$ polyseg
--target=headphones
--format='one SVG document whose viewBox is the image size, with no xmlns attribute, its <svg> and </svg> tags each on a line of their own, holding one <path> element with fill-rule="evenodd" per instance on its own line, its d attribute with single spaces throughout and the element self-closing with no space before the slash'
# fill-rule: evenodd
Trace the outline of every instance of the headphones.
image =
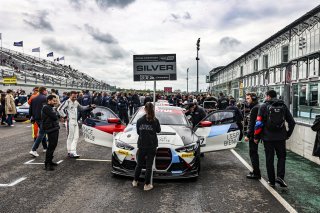
<svg viewBox="0 0 320 213">
<path fill-rule="evenodd" d="M 257 101 L 258 99 L 257 95 L 255 94 L 257 93 L 255 93 L 251 92 L 253 93 L 248 93 L 246 94 L 252 98 L 252 101 Z"/>
</svg>

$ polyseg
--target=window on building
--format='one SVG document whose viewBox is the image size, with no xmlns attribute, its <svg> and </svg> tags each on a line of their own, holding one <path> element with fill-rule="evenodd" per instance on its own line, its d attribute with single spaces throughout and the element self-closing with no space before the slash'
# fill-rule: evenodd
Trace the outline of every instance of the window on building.
<svg viewBox="0 0 320 213">
<path fill-rule="evenodd" d="M 258 59 L 256 59 L 253 61 L 254 65 L 253 63 L 254 69 L 254 71 L 258 71 Z"/>
<path fill-rule="evenodd" d="M 287 45 L 285 46 L 283 46 L 282 49 L 282 62 L 285 63 L 289 61 L 289 46 Z"/>
<path fill-rule="evenodd" d="M 243 75 L 243 66 L 241 66 L 240 69 L 240 77 L 244 76 Z"/>
<path fill-rule="evenodd" d="M 268 67 L 268 55 L 263 55 L 263 69 L 267 69 Z"/>
</svg>

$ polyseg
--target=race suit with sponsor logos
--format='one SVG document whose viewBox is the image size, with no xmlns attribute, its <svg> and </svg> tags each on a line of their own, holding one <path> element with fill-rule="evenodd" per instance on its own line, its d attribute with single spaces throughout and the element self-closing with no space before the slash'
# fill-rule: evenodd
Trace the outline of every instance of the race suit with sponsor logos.
<svg viewBox="0 0 320 213">
<path fill-rule="evenodd" d="M 68 136 L 67 141 L 67 149 L 68 153 L 72 154 L 76 154 L 76 150 L 79 137 L 79 132 L 78 119 L 77 121 L 78 115 L 78 111 L 82 111 L 86 110 L 90 108 L 89 106 L 81 106 L 78 101 L 74 101 L 74 102 L 70 99 L 68 99 L 59 106 L 58 111 L 61 117 L 66 118 L 67 118 L 66 123 L 67 132 Z"/>
</svg>

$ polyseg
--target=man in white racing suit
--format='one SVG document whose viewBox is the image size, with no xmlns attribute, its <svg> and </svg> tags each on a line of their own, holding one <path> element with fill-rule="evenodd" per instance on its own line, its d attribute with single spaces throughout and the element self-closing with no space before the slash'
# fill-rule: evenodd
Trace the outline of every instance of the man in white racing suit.
<svg viewBox="0 0 320 213">
<path fill-rule="evenodd" d="M 67 132 L 68 136 L 67 141 L 67 145 L 68 157 L 73 158 L 79 158 L 80 156 L 78 155 L 76 150 L 79 137 L 78 113 L 79 109 L 81 111 L 87 110 L 91 108 L 95 108 L 95 105 L 81 106 L 77 100 L 77 92 L 75 91 L 71 91 L 70 97 L 58 107 L 58 112 L 63 120 L 66 124 Z"/>
</svg>

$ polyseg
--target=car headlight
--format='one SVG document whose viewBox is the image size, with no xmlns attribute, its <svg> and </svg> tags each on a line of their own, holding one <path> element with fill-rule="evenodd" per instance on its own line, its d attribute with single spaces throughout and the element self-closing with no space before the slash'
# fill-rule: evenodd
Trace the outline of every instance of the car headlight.
<svg viewBox="0 0 320 213">
<path fill-rule="evenodd" d="M 193 143 L 195 144 L 192 144 L 178 148 L 175 150 L 178 152 L 189 152 L 196 151 L 198 148 L 198 143 Z"/>
<path fill-rule="evenodd" d="M 117 139 L 115 143 L 116 147 L 127 150 L 133 150 L 134 148 L 134 147 L 124 142 L 118 140 Z"/>
</svg>

